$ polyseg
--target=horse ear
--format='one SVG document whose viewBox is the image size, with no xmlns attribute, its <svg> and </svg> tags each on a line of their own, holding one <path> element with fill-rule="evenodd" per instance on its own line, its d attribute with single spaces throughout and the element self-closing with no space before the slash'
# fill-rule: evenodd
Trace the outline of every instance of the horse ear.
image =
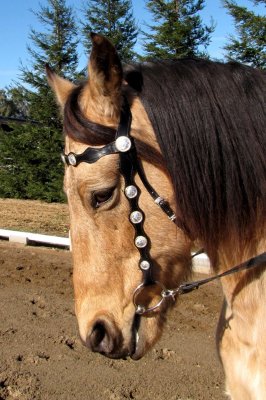
<svg viewBox="0 0 266 400">
<path fill-rule="evenodd" d="M 73 83 L 63 78 L 58 75 L 52 70 L 48 64 L 46 64 L 46 72 L 48 83 L 51 88 L 54 92 L 56 96 L 58 102 L 61 107 L 63 108 L 71 91 L 77 86 L 73 84 Z"/>
<path fill-rule="evenodd" d="M 122 71 L 122 66 L 118 55 L 114 47 L 109 40 L 102 36 L 91 32 L 92 50 L 88 67 L 89 77 L 89 86 L 92 95 L 96 95 L 113 97 L 119 95 L 121 90 L 123 72 Z"/>
</svg>

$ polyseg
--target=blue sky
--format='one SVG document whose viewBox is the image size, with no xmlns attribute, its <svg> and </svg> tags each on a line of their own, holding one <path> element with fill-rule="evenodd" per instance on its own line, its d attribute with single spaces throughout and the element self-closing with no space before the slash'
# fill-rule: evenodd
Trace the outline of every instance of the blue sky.
<svg viewBox="0 0 266 400">
<path fill-rule="evenodd" d="M 12 80 L 17 80 L 19 75 L 19 69 L 20 61 L 25 65 L 28 65 L 29 57 L 27 50 L 27 44 L 31 44 L 28 37 L 30 27 L 34 28 L 38 31 L 43 31 L 43 26 L 39 26 L 35 16 L 30 10 L 39 10 L 39 3 L 45 4 L 45 0 L 4 0 L 1 2 L 0 25 L 0 47 L 1 51 L 0 66 L 0 89 L 12 83 Z M 234 28 L 233 21 L 222 6 L 222 0 L 205 0 L 206 8 L 200 13 L 204 23 L 209 23 L 212 16 L 216 24 L 216 28 L 212 38 L 212 42 L 208 49 L 208 51 L 212 58 L 223 58 L 223 52 L 222 48 L 229 34 L 234 34 Z M 133 0 L 133 6 L 136 22 L 143 27 L 144 23 L 151 23 L 151 16 L 145 8 L 145 0 Z M 68 5 L 74 5 L 79 14 L 84 0 L 68 0 Z M 251 0 L 237 0 L 238 4 L 252 8 L 253 4 Z M 81 63 L 85 63 L 87 56 L 80 53 Z M 256 8 L 260 13 L 264 13 L 266 9 L 261 6 Z M 142 43 L 138 43 L 138 51 L 141 44 Z"/>
</svg>

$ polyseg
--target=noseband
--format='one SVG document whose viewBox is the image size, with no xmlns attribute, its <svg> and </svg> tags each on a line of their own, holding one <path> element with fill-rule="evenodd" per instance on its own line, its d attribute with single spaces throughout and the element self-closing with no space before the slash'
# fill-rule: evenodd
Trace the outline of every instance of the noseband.
<svg viewBox="0 0 266 400">
<path fill-rule="evenodd" d="M 119 125 L 116 134 L 115 141 L 100 148 L 89 147 L 81 154 L 70 153 L 61 155 L 64 164 L 75 167 L 83 162 L 91 164 L 94 163 L 104 156 L 112 154 L 119 154 L 120 164 L 120 172 L 124 179 L 125 183 L 124 193 L 129 202 L 130 208 L 129 220 L 135 230 L 134 243 L 139 252 L 139 267 L 142 272 L 143 279 L 139 286 L 134 290 L 133 298 L 136 314 L 143 315 L 156 310 L 169 298 L 175 299 L 178 294 L 184 294 L 200 287 L 200 286 L 213 280 L 242 270 L 252 268 L 266 262 L 266 252 L 245 262 L 221 274 L 209 278 L 194 282 L 181 284 L 176 289 L 168 289 L 160 282 L 154 278 L 154 272 L 153 261 L 150 255 L 151 241 L 144 229 L 145 214 L 139 206 L 138 202 L 141 191 L 134 181 L 137 173 L 144 186 L 155 202 L 168 217 L 170 221 L 174 222 L 179 228 L 184 229 L 183 225 L 177 219 L 176 215 L 169 205 L 156 191 L 148 181 L 137 154 L 134 138 L 130 134 L 132 117 L 129 105 L 125 97 L 121 111 Z M 142 303 L 138 304 L 138 298 L 143 297 L 143 292 L 147 287 L 151 287 L 160 291 L 160 297 L 157 303 L 151 306 L 144 306 Z"/>
</svg>

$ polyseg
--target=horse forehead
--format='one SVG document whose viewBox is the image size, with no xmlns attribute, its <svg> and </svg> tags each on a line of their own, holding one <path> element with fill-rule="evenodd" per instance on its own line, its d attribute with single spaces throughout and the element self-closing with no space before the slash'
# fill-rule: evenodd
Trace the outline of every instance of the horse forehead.
<svg viewBox="0 0 266 400">
<path fill-rule="evenodd" d="M 103 157 L 96 162 L 91 164 L 85 163 L 86 162 L 81 163 L 76 167 L 67 167 L 65 175 L 65 185 L 68 187 L 75 185 L 80 186 L 96 189 L 95 190 L 113 185 L 116 182 L 118 174 L 118 155 L 107 155 L 109 156 Z M 65 153 L 74 152 L 72 153 L 80 154 L 84 152 L 89 146 L 75 141 L 68 137 L 66 137 L 65 144 Z M 100 146 L 93 146 L 94 148 L 97 147 L 102 147 Z"/>
<path fill-rule="evenodd" d="M 71 152 L 78 154 L 82 153 L 88 146 L 89 145 L 85 144 L 75 141 L 68 136 L 66 136 L 65 139 L 65 153 L 67 154 Z M 100 145 L 99 147 L 101 147 Z"/>
</svg>

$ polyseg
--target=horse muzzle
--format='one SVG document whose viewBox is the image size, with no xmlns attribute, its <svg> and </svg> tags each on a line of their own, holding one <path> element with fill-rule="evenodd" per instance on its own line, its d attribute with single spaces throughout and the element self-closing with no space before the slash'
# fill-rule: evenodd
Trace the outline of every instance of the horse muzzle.
<svg viewBox="0 0 266 400">
<path fill-rule="evenodd" d="M 92 351 L 99 353 L 109 358 L 115 359 L 124 358 L 132 355 L 135 351 L 136 336 L 132 336 L 128 342 L 123 336 L 122 331 L 118 328 L 115 322 L 110 317 L 106 315 L 102 315 L 97 317 L 90 325 L 91 326 L 85 338 L 81 335 L 82 343 Z M 125 344 L 129 342 L 128 345 Z"/>
</svg>

